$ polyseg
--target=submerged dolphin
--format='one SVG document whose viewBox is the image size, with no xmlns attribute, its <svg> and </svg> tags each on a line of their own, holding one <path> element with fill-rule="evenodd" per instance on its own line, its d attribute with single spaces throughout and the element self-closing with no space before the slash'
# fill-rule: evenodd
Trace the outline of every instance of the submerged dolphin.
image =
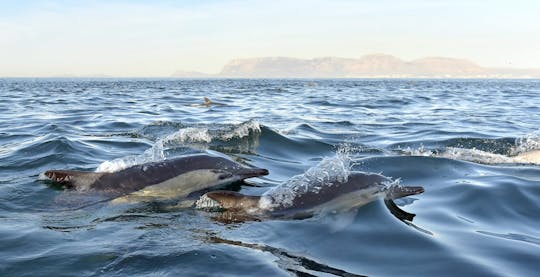
<svg viewBox="0 0 540 277">
<path fill-rule="evenodd" d="M 399 186 L 389 178 L 382 175 L 358 172 L 353 172 L 344 180 L 336 180 L 329 182 L 323 180 L 309 183 L 308 185 L 301 183 L 292 186 L 282 185 L 272 189 L 261 196 L 252 196 L 230 191 L 216 191 L 208 192 L 199 199 L 196 204 L 198 208 L 226 210 L 230 220 L 238 219 L 242 220 L 273 217 L 282 218 L 304 218 L 319 214 L 342 212 L 358 207 L 373 201 L 380 197 L 385 197 L 385 203 L 392 213 L 401 219 L 411 221 L 414 216 L 398 208 L 391 200 L 424 192 L 423 186 Z"/>
<path fill-rule="evenodd" d="M 193 192 L 219 185 L 238 181 L 253 177 L 268 175 L 267 169 L 245 167 L 238 163 L 225 158 L 206 155 L 193 155 L 133 166 L 116 172 L 89 172 L 69 170 L 48 170 L 39 177 L 44 180 L 49 180 L 60 184 L 65 188 L 85 192 L 95 192 L 107 194 L 113 198 L 133 193 L 137 195 L 165 199 L 173 199 L 186 196 Z"/>
</svg>

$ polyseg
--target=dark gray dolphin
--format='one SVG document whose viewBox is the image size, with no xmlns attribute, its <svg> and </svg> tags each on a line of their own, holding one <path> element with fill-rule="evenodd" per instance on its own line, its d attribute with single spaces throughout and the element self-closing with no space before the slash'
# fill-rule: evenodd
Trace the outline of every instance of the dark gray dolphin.
<svg viewBox="0 0 540 277">
<path fill-rule="evenodd" d="M 319 213 L 333 213 L 345 211 L 358 207 L 383 197 L 387 206 L 394 215 L 403 220 L 412 220 L 415 214 L 410 214 L 398 208 L 391 200 L 424 192 L 423 186 L 404 186 L 398 185 L 389 178 L 382 175 L 358 172 L 353 172 L 344 180 L 335 180 L 330 182 L 323 180 L 312 182 L 307 185 L 301 183 L 291 186 L 281 185 L 270 190 L 261 196 L 252 196 L 230 191 L 214 191 L 206 193 L 196 202 L 198 208 L 226 210 L 227 216 L 233 219 L 235 215 L 242 221 L 249 217 L 258 218 L 272 217 L 283 218 L 307 218 Z"/>
<path fill-rule="evenodd" d="M 40 179 L 52 181 L 61 185 L 65 188 L 85 192 L 90 191 L 102 193 L 112 196 L 112 198 L 134 193 L 137 195 L 157 198 L 172 199 L 185 196 L 193 192 L 219 185 L 238 181 L 253 177 L 268 175 L 268 170 L 259 168 L 247 168 L 238 163 L 225 158 L 207 155 L 193 155 L 133 166 L 116 172 L 89 172 L 69 170 L 49 170 L 42 174 Z"/>
</svg>

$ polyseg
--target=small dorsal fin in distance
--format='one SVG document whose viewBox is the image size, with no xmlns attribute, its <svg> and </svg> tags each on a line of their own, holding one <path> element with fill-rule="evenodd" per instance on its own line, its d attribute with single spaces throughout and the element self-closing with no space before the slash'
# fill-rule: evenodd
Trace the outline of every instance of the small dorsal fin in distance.
<svg viewBox="0 0 540 277">
<path fill-rule="evenodd" d="M 208 105 L 207 106 L 212 104 L 213 103 L 209 98 L 205 97 L 204 98 L 204 105 Z"/>
<path fill-rule="evenodd" d="M 86 189 L 105 173 L 90 172 L 73 170 L 48 170 L 40 175 L 39 180 L 51 181 L 59 184 L 66 188 L 74 188 L 78 190 L 82 190 Z"/>
</svg>

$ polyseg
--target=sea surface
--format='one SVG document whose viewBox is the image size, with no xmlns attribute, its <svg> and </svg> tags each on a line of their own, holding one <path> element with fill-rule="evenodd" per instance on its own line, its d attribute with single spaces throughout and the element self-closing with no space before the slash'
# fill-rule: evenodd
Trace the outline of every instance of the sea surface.
<svg viewBox="0 0 540 277">
<path fill-rule="evenodd" d="M 204 80 L 146 79 L 0 79 L 0 276 L 210 276 L 356 276 L 538 276 L 540 269 L 540 165 L 519 158 L 520 154 L 540 149 L 540 80 Z M 354 171 L 381 173 L 405 185 L 423 185 L 425 193 L 396 201 L 401 208 L 417 215 L 412 222 L 401 221 L 390 213 L 381 199 L 345 214 L 323 215 L 301 220 L 276 219 L 229 223 L 216 220 L 216 213 L 190 207 L 169 209 L 158 203 L 148 202 L 119 205 L 105 202 L 78 209 L 64 209 L 67 203 L 73 206 L 97 199 L 64 190 L 39 180 L 40 173 L 50 169 L 73 169 L 91 171 L 114 171 L 135 165 L 195 153 L 224 155 L 245 165 L 267 168 L 271 174 L 226 187 L 248 194 L 259 195 L 307 171 L 331 175 L 322 164 L 347 165 Z M 204 96 L 219 104 L 202 106 Z"/>
</svg>

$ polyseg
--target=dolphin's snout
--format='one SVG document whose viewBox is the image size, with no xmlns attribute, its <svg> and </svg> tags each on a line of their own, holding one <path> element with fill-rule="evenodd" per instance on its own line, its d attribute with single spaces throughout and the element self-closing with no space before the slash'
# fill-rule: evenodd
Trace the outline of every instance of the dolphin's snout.
<svg viewBox="0 0 540 277">
<path fill-rule="evenodd" d="M 264 176 L 269 174 L 269 172 L 267 169 L 259 168 L 241 168 L 243 169 L 239 169 L 236 173 L 238 175 L 243 179 L 255 177 Z"/>
</svg>

